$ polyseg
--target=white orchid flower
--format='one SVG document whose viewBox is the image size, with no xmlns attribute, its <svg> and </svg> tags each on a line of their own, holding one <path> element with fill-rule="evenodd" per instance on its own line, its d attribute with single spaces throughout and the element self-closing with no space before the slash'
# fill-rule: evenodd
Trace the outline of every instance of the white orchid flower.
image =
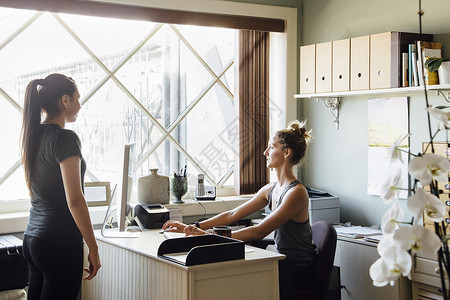
<svg viewBox="0 0 450 300">
<path fill-rule="evenodd" d="M 398 230 L 394 235 L 394 241 L 396 245 L 406 251 L 410 250 L 414 253 L 423 255 L 427 257 L 436 257 L 437 252 L 441 245 L 441 242 L 439 238 L 435 233 L 421 225 L 415 224 L 417 225 L 403 227 Z"/>
<path fill-rule="evenodd" d="M 404 213 L 399 204 L 398 201 L 394 201 L 391 207 L 385 213 L 382 218 L 381 227 L 382 231 L 386 233 L 393 233 L 397 228 L 398 230 L 399 226 L 398 220 L 404 219 L 403 218 Z"/>
<path fill-rule="evenodd" d="M 401 152 L 398 147 L 399 147 L 401 143 L 406 137 L 410 136 L 410 134 L 402 134 L 387 150 L 387 157 L 390 158 L 391 162 L 395 162 L 395 160 L 399 160 L 403 163 L 402 153 Z"/>
<path fill-rule="evenodd" d="M 374 286 L 385 286 L 388 282 L 393 286 L 395 282 L 401 275 L 405 276 L 409 276 L 411 271 L 412 263 L 410 255 L 406 250 L 396 247 L 392 235 L 387 235 L 378 243 L 378 251 L 381 256 L 374 264 L 372 264 L 369 270 L 370 275 L 373 281 Z"/>
<path fill-rule="evenodd" d="M 373 285 L 377 287 L 382 287 L 388 284 L 390 280 L 388 277 L 389 272 L 388 267 L 384 260 L 380 258 L 374 262 L 371 266 L 369 270 L 370 277 L 371 277 L 373 281 Z M 396 280 L 397 278 L 393 279 Z"/>
<path fill-rule="evenodd" d="M 445 205 L 439 198 L 434 195 L 427 192 L 422 188 L 417 188 L 416 193 L 410 196 L 408 200 L 407 205 L 408 210 L 414 217 L 416 223 L 421 217 L 423 212 L 432 222 L 441 222 L 444 218 L 446 213 L 446 209 Z"/>
<path fill-rule="evenodd" d="M 377 246 L 377 250 L 380 256 L 384 257 L 383 256 L 387 250 L 389 250 L 393 245 L 394 247 L 394 238 L 393 240 L 394 235 L 392 234 L 384 234 L 383 238 L 380 240 Z"/>
<path fill-rule="evenodd" d="M 433 117 L 437 120 L 447 128 L 449 128 L 450 126 L 450 112 L 448 111 L 443 111 L 442 109 L 432 108 L 434 107 L 430 107 L 426 109 L 430 114 Z"/>
<path fill-rule="evenodd" d="M 427 153 L 423 155 L 415 157 L 410 161 L 409 167 L 409 171 L 410 175 L 417 179 L 421 182 L 424 187 L 430 184 L 433 178 L 440 182 L 448 182 L 448 173 L 450 169 L 450 163 L 448 159 L 442 156 L 432 153 Z"/>
<path fill-rule="evenodd" d="M 396 172 L 390 175 L 385 182 L 381 185 L 380 190 L 380 194 L 382 198 L 384 203 L 387 204 L 391 202 L 394 199 L 398 198 L 398 187 L 397 187 L 401 178 L 401 169 L 397 169 Z"/>
</svg>

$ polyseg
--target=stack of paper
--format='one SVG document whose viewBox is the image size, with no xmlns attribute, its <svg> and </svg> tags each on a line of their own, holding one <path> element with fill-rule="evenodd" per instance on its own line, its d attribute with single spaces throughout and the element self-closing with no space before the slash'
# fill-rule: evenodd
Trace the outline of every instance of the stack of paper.
<svg viewBox="0 0 450 300">
<path fill-rule="evenodd" d="M 356 226 L 352 226 L 350 227 L 335 227 L 337 234 L 337 235 L 346 237 L 355 238 L 363 238 L 367 236 L 371 236 L 382 235 L 382 231 L 379 229 L 377 229 L 369 227 Z"/>
<path fill-rule="evenodd" d="M 366 236 L 365 235 L 364 240 L 377 243 L 381 241 L 380 240 L 385 236 L 383 235 L 375 235 L 373 236 Z"/>
</svg>

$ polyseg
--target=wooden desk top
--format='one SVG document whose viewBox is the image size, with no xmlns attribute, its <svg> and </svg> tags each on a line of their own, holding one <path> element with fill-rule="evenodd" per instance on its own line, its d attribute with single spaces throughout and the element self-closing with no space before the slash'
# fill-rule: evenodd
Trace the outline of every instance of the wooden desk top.
<svg viewBox="0 0 450 300">
<path fill-rule="evenodd" d="M 159 246 L 165 239 L 163 234 L 159 233 L 159 229 L 152 229 L 146 230 L 140 233 L 140 237 L 136 238 L 107 238 L 102 236 L 100 230 L 96 230 L 95 233 L 97 240 L 114 245 L 145 256 L 161 261 L 178 266 L 181 268 L 191 271 L 202 269 L 217 268 L 222 265 L 227 266 L 234 264 L 249 264 L 263 260 L 280 260 L 285 258 L 285 255 L 247 245 L 245 247 L 245 260 L 237 260 L 222 262 L 191 266 L 187 267 L 167 260 L 159 257 L 157 254 Z"/>
</svg>

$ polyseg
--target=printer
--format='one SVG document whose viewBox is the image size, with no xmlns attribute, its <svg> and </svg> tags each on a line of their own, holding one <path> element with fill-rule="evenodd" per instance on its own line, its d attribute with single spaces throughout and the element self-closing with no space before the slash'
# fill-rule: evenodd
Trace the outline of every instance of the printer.
<svg viewBox="0 0 450 300">
<path fill-rule="evenodd" d="M 145 228 L 150 229 L 157 228 L 161 228 L 165 222 L 169 220 L 169 210 L 165 207 L 159 204 L 153 203 L 148 204 L 139 204 L 135 206 L 135 215 L 139 220 Z"/>
<path fill-rule="evenodd" d="M 309 195 L 309 213 L 310 225 L 318 221 L 327 221 L 331 224 L 340 224 L 340 214 L 339 197 L 338 197 L 326 192 L 306 187 Z M 265 211 L 265 215 L 268 215 L 270 212 L 266 206 Z"/>
<path fill-rule="evenodd" d="M 315 189 L 310 188 L 306 187 L 309 195 L 309 209 L 310 225 L 318 221 L 327 221 L 331 224 L 340 224 L 340 212 L 339 197 L 326 192 Z"/>
</svg>

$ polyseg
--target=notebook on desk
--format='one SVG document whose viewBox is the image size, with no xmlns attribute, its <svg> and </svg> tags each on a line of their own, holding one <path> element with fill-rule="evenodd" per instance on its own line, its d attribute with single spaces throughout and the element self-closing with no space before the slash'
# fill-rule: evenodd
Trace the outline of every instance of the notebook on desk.
<svg viewBox="0 0 450 300">
<path fill-rule="evenodd" d="M 383 235 L 382 234 L 382 230 L 369 227 L 355 226 L 351 226 L 349 227 L 335 227 L 337 234 L 337 235 L 346 237 L 355 238 L 363 238 L 369 236 Z"/>
<path fill-rule="evenodd" d="M 365 235 L 364 240 L 371 242 L 377 243 L 381 241 L 384 237 L 384 235 L 380 234 L 382 235 L 366 236 Z"/>
</svg>

